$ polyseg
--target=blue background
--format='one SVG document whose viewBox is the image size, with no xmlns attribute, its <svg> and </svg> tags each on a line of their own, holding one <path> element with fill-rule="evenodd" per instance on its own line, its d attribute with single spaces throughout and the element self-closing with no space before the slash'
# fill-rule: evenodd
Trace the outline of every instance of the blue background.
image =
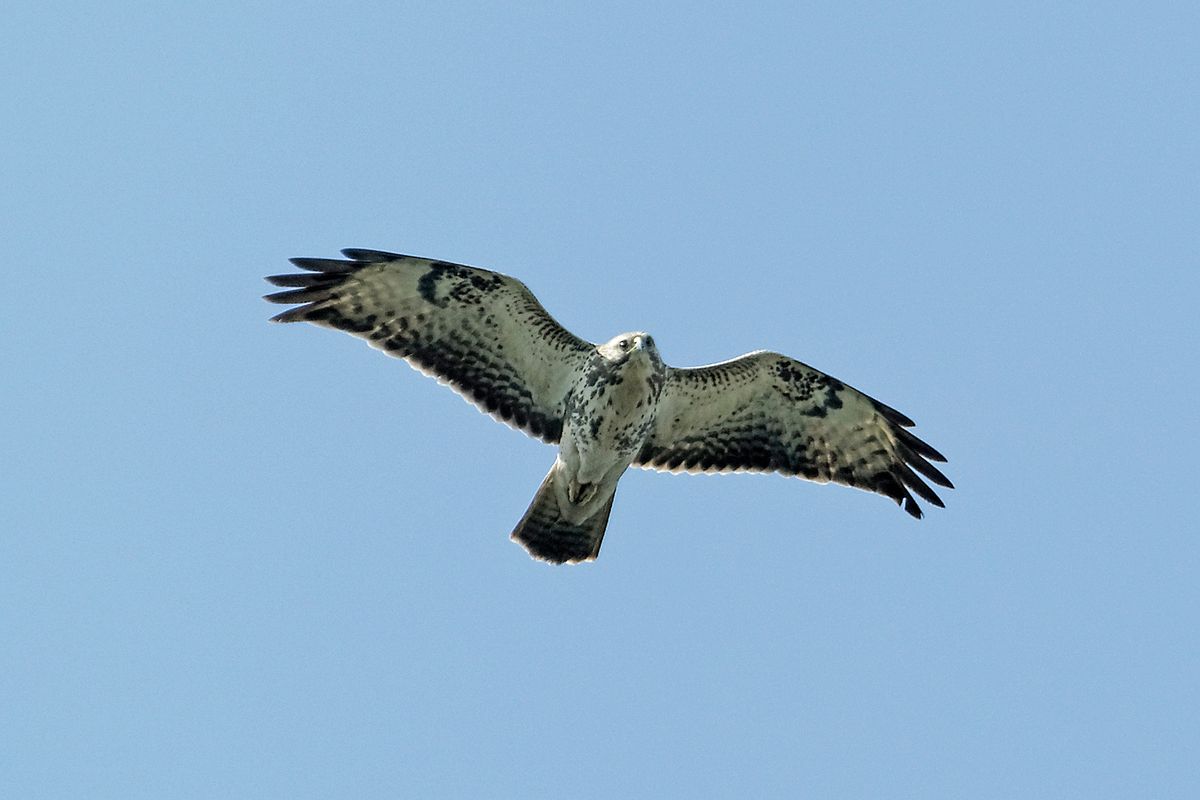
<svg viewBox="0 0 1200 800">
<path fill-rule="evenodd" d="M 1197 256 L 1200 251 L 1200 13 L 1193 4 L 1002 3 L 672 5 L 299 3 L 19 3 L 0 32 L 4 285 L 0 572 L 0 793 L 7 797 L 457 797 L 476 796 L 1194 797 L 1200 736 L 1196 499 Z M 919 434 L 950 456 L 948 507 L 916 523 L 881 497 L 774 476 L 679 477 L 634 471 L 624 478 L 599 562 L 562 569 L 533 562 L 507 538 L 553 458 L 553 451 L 478 414 L 442 387 L 348 337 L 308 326 L 268 326 L 263 275 L 288 271 L 287 256 L 330 256 L 347 246 L 396 250 L 488 267 L 521 277 L 568 328 L 597 341 L 629 328 L 652 331 L 668 364 L 697 365 L 768 347 L 813 364 L 915 417 Z"/>
</svg>

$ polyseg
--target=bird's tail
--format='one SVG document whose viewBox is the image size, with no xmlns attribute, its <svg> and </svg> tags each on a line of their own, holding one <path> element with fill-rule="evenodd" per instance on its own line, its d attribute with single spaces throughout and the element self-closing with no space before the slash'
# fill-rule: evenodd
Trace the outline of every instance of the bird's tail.
<svg viewBox="0 0 1200 800">
<path fill-rule="evenodd" d="M 578 522 L 569 522 L 562 514 L 559 497 L 567 494 L 556 486 L 556 480 L 566 480 L 560 476 L 560 466 L 557 461 L 543 481 L 528 509 L 512 533 L 511 538 L 522 545 L 533 558 L 554 563 L 576 563 L 595 559 L 599 552 L 615 496 L 615 485 L 606 501 L 602 502 L 593 514 Z"/>
</svg>

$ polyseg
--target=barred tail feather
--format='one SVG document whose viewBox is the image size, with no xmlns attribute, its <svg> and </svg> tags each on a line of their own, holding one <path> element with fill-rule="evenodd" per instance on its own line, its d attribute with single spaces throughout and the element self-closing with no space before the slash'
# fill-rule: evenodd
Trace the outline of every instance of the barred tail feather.
<svg viewBox="0 0 1200 800">
<path fill-rule="evenodd" d="M 511 538 L 522 545 L 533 558 L 553 563 L 575 563 L 594 560 L 598 555 L 615 496 L 615 491 L 595 514 L 581 522 L 572 523 L 562 517 L 555 489 L 555 480 L 559 472 L 557 462 L 544 479 L 528 509 L 512 533 Z"/>
</svg>

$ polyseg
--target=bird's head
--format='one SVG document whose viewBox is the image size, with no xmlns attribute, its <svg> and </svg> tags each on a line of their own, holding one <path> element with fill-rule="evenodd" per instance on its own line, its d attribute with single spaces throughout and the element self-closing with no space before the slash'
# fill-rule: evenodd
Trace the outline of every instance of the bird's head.
<svg viewBox="0 0 1200 800">
<path fill-rule="evenodd" d="M 653 339 L 649 334 L 642 332 L 629 332 L 617 336 L 598 347 L 598 352 L 608 361 L 619 364 L 634 360 L 644 360 L 648 362 L 654 362 L 659 360 L 658 352 Z"/>
</svg>

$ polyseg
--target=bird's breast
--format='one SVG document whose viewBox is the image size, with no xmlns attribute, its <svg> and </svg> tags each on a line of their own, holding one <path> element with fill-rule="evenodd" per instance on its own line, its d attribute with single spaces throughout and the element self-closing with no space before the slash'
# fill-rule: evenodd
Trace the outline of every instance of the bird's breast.
<svg viewBox="0 0 1200 800">
<path fill-rule="evenodd" d="M 654 381 L 644 369 L 624 369 L 598 378 L 594 376 L 586 377 L 575 386 L 568 401 L 563 438 L 570 437 L 582 456 L 593 454 L 598 456 L 633 457 L 649 435 L 654 422 L 658 399 L 661 392 L 661 381 Z"/>
</svg>

